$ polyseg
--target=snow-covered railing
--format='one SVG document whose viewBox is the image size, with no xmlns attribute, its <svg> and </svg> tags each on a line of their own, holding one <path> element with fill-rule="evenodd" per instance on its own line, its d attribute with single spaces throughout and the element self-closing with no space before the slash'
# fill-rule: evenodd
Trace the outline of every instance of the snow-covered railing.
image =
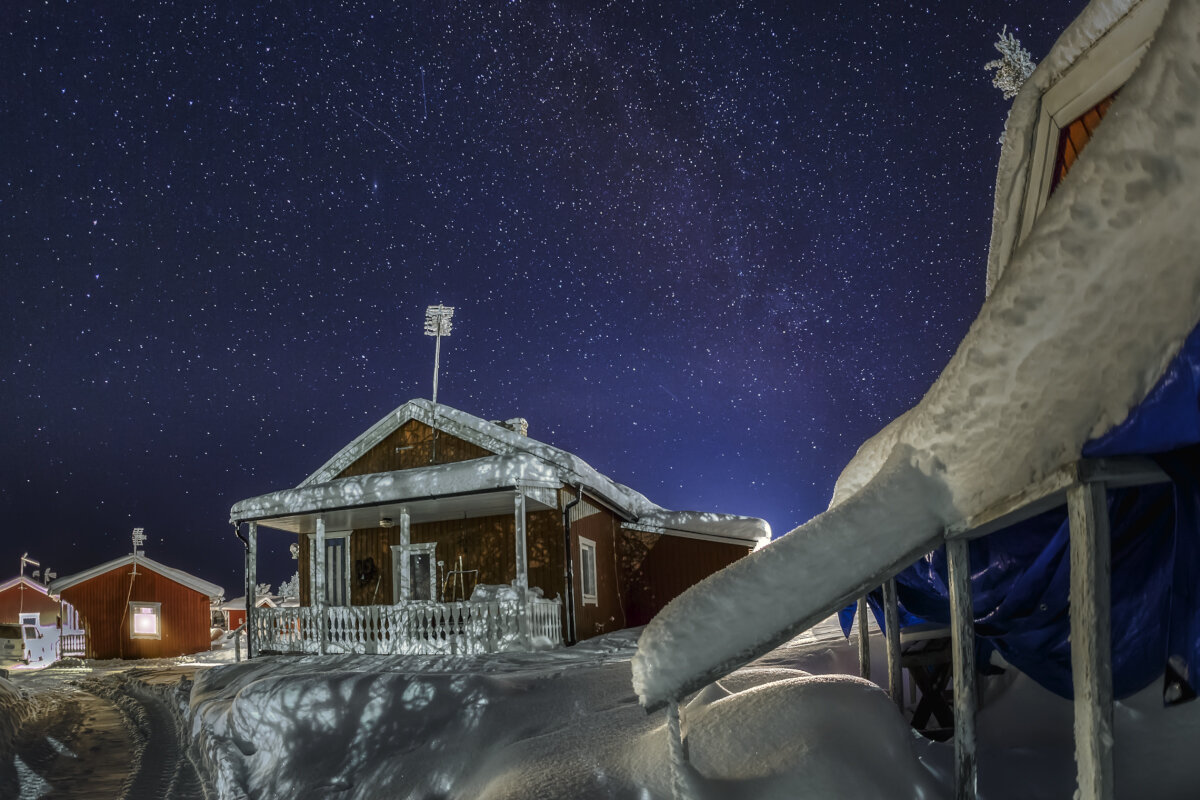
<svg viewBox="0 0 1200 800">
<path fill-rule="evenodd" d="M 464 601 L 451 603 L 413 602 L 391 606 L 364 606 L 330 607 L 323 610 L 325 652 L 332 653 L 428 655 L 439 654 L 475 654 L 526 648 L 522 635 L 519 602 L 510 599 L 478 602 Z M 257 649 L 264 652 L 315 653 L 320 651 L 321 630 L 317 623 L 322 613 L 310 607 L 295 608 L 266 608 L 257 610 L 253 617 Z M 532 644 L 539 647 L 561 644 L 561 601 L 534 598 L 529 602 L 528 615 Z"/>
<path fill-rule="evenodd" d="M 60 642 L 60 655 L 63 657 L 85 657 L 86 653 L 86 638 L 84 630 L 72 630 L 65 628 L 62 631 Z"/>
</svg>

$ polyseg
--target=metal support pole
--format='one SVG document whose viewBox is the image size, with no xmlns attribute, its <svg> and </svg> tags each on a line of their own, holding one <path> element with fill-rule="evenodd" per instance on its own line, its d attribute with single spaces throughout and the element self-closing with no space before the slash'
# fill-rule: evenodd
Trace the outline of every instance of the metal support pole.
<svg viewBox="0 0 1200 800">
<path fill-rule="evenodd" d="M 438 385 L 438 377 L 440 357 L 440 343 L 441 335 L 439 326 L 438 332 L 435 338 L 435 360 L 433 376 L 433 383 L 432 402 L 436 405 L 437 401 Z"/>
<path fill-rule="evenodd" d="M 865 596 L 858 599 L 856 613 L 858 636 L 858 651 L 860 674 L 862 678 L 869 680 L 871 676 L 870 649 L 868 623 L 869 606 Z"/>
<path fill-rule="evenodd" d="M 968 544 L 967 539 L 949 539 L 946 544 L 950 591 L 954 708 L 955 775 L 955 800 L 975 800 L 977 787 L 976 739 L 975 734 L 976 690 L 975 640 L 974 632 Z"/>
<path fill-rule="evenodd" d="M 257 577 L 257 523 L 252 521 L 248 523 L 246 557 L 246 581 L 247 585 L 245 622 L 247 642 L 246 654 L 248 661 L 258 654 L 258 644 L 255 629 Z"/>
<path fill-rule="evenodd" d="M 315 535 L 313 540 L 315 569 L 313 574 L 312 587 L 313 603 L 316 610 L 316 623 L 318 638 L 318 654 L 326 654 L 327 644 L 327 636 L 325 570 L 326 566 L 325 525 L 323 517 L 318 516 L 316 520 Z"/>
<path fill-rule="evenodd" d="M 897 589 L 894 576 L 884 583 L 883 588 L 886 648 L 888 675 L 888 692 L 903 714 L 904 708 L 904 694 L 900 656 L 900 638 Z"/>
<path fill-rule="evenodd" d="M 1068 511 L 1070 530 L 1070 633 L 1075 718 L 1074 727 L 1079 800 L 1110 800 L 1114 797 L 1113 742 L 1113 699 L 1111 649 L 1111 543 L 1108 512 L 1104 483 L 1076 484 L 1068 490 Z"/>
</svg>

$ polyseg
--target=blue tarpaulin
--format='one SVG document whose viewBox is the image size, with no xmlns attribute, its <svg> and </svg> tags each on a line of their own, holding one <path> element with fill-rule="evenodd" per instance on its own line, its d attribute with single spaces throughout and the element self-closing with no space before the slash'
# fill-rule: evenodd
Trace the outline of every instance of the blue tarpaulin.
<svg viewBox="0 0 1200 800">
<path fill-rule="evenodd" d="M 1197 327 L 1147 398 L 1119 425 L 1084 446 L 1084 457 L 1149 456 L 1170 476 L 1170 483 L 1108 491 L 1112 552 L 1112 637 L 1114 694 L 1120 699 L 1144 688 L 1165 673 L 1165 699 L 1194 696 L 1200 665 L 1200 331 Z M 1064 506 L 969 543 L 973 608 L 980 664 L 985 664 L 992 649 L 1047 688 L 1064 697 L 1072 696 L 1069 636 L 1069 533 Z M 919 622 L 949 623 L 948 583 L 944 550 L 938 549 L 896 576 L 902 627 Z M 843 628 L 848 631 L 853 612 L 853 606 L 842 612 Z M 877 592 L 870 601 L 878 616 L 880 599 Z"/>
</svg>

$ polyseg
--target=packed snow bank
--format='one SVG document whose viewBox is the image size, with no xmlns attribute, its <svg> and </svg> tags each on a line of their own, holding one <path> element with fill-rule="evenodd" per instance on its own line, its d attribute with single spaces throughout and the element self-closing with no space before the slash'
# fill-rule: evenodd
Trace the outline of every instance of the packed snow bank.
<svg viewBox="0 0 1200 800">
<path fill-rule="evenodd" d="M 635 636 L 625 631 L 551 653 L 462 658 L 272 657 L 198 672 L 191 700 L 193 743 L 220 798 L 287 798 L 337 793 L 339 797 L 599 798 L 628 797 L 671 799 L 664 714 L 646 715 L 628 689 Z M 914 798 L 940 795 L 938 780 L 921 762 L 937 747 L 914 736 L 881 689 L 856 678 L 814 676 L 803 669 L 853 660 L 852 648 L 843 641 L 809 637 L 776 654 L 775 662 L 738 671 L 692 700 L 685 713 L 686 739 L 698 772 L 699 798 Z"/>
<path fill-rule="evenodd" d="M 647 626 L 633 664 L 634 686 L 644 704 L 651 707 L 696 689 L 793 635 L 939 542 L 944 528 L 1010 495 L 1080 455 L 1083 444 L 1118 423 L 1145 396 L 1200 318 L 1200 225 L 1200 120 L 1194 110 L 1200 105 L 1200 3 L 1173 2 L 1152 45 L 1102 125 L 1013 258 L 943 374 L 895 432 L 895 444 L 875 475 L 850 497 L 808 523 L 680 595 Z"/>
</svg>

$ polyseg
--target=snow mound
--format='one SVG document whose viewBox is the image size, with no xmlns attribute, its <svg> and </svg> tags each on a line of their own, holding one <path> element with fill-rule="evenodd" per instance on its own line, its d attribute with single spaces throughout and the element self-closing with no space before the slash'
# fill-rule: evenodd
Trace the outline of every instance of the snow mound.
<svg viewBox="0 0 1200 800">
<path fill-rule="evenodd" d="M 1153 386 L 1200 317 L 1200 225 L 1200 63 L 1200 3 L 1174 1 L 1143 60 L 1088 147 L 1015 254 L 954 356 L 930 391 L 890 435 L 895 443 L 886 456 L 873 452 L 869 460 L 880 467 L 859 489 L 823 514 L 680 595 L 646 627 L 633 663 L 634 685 L 643 703 L 652 707 L 696 689 L 786 640 L 939 543 L 945 527 L 989 506 L 1078 457 L 1085 442 L 1120 422 Z"/>
</svg>

